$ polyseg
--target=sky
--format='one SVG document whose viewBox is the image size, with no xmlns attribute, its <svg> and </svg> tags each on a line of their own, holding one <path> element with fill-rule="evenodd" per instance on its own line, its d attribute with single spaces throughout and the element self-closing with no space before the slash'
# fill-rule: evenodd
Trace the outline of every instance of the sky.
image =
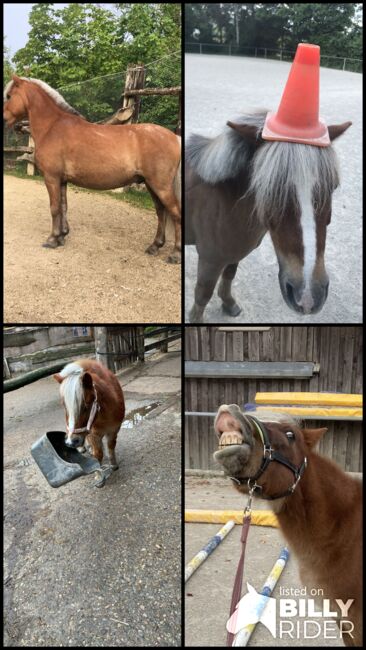
<svg viewBox="0 0 366 650">
<path fill-rule="evenodd" d="M 29 14 L 34 3 L 21 3 L 17 4 L 9 3 L 4 3 L 4 34 L 6 37 L 5 44 L 10 50 L 10 56 L 13 57 L 17 50 L 25 46 L 28 39 L 29 24 L 28 19 Z M 53 3 L 61 7 L 65 7 L 69 3 Z M 113 5 L 109 3 L 100 3 L 105 5 L 111 10 Z"/>
<path fill-rule="evenodd" d="M 24 3 L 16 4 L 4 3 L 4 35 L 6 36 L 5 43 L 8 48 L 10 48 L 10 55 L 13 57 L 17 50 L 25 46 L 29 29 L 28 18 L 29 13 L 34 3 Z"/>
</svg>

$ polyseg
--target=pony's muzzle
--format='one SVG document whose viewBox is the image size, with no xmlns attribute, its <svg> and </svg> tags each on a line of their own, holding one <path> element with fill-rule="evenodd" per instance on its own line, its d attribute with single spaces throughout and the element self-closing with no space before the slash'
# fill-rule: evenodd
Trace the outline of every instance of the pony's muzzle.
<svg viewBox="0 0 366 650">
<path fill-rule="evenodd" d="M 71 435 L 72 436 L 68 435 L 65 440 L 65 444 L 69 447 L 73 448 L 82 447 L 84 444 L 84 439 L 82 436 L 78 435 Z"/>
<path fill-rule="evenodd" d="M 327 298 L 328 294 L 329 281 L 326 275 L 323 282 L 312 281 L 310 287 L 305 287 L 303 281 L 293 281 L 280 272 L 279 277 L 281 291 L 284 299 L 288 306 L 293 310 L 299 313 L 306 314 L 315 314 L 321 310 Z"/>
</svg>

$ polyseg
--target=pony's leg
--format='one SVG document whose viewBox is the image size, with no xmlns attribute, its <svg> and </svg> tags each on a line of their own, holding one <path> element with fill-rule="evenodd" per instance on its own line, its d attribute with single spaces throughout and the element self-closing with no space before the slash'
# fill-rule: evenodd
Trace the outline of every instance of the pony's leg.
<svg viewBox="0 0 366 650">
<path fill-rule="evenodd" d="M 158 219 L 158 225 L 156 234 L 153 243 L 144 251 L 151 255 L 157 255 L 159 248 L 163 246 L 165 242 L 166 215 L 166 213 L 164 206 L 158 197 L 149 185 L 146 182 L 146 186 L 153 200 L 155 207 Z"/>
<path fill-rule="evenodd" d="M 209 262 L 199 257 L 198 265 L 197 280 L 195 291 L 195 302 L 189 314 L 189 319 L 191 323 L 198 323 L 203 321 L 203 313 L 207 304 L 211 298 L 218 279 L 222 270 L 222 265 L 218 266 L 215 262 Z"/>
<path fill-rule="evenodd" d="M 51 214 L 52 216 L 52 232 L 43 245 L 44 247 L 55 248 L 60 245 L 59 239 L 62 234 L 61 224 L 62 222 L 62 212 L 61 189 L 61 183 L 57 180 L 45 177 L 45 183 L 49 194 Z"/>
<path fill-rule="evenodd" d="M 222 274 L 221 280 L 218 289 L 218 296 L 222 299 L 223 303 L 223 311 L 232 316 L 238 316 L 241 312 L 241 308 L 236 302 L 231 293 L 232 282 L 235 276 L 237 269 L 238 265 L 237 263 L 226 266 Z"/>
<path fill-rule="evenodd" d="M 91 454 L 101 463 L 102 463 L 103 457 L 103 447 L 102 440 L 100 436 L 94 433 L 89 433 L 87 437 L 87 441 L 88 443 L 91 447 Z"/>
<path fill-rule="evenodd" d="M 61 209 L 62 213 L 61 220 L 61 234 L 58 239 L 60 245 L 64 245 L 64 240 L 65 236 L 69 233 L 69 225 L 67 219 L 67 183 L 62 183 L 61 188 Z"/>
<path fill-rule="evenodd" d="M 113 432 L 109 433 L 106 434 L 108 449 L 108 454 L 110 463 L 114 471 L 118 469 L 118 464 L 115 453 L 115 449 L 117 440 L 118 430 L 119 432 L 119 426 L 118 429 Z"/>
<path fill-rule="evenodd" d="M 166 260 L 169 263 L 180 263 L 181 259 L 181 209 L 179 201 L 174 192 L 173 187 L 169 190 L 159 188 L 152 186 L 153 191 L 157 196 L 167 211 L 171 216 L 173 220 L 175 231 L 175 245 L 172 252 Z"/>
</svg>

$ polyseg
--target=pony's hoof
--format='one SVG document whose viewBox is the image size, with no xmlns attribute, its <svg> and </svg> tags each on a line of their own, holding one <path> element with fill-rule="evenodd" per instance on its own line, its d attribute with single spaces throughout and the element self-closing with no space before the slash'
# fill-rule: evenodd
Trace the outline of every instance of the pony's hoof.
<svg viewBox="0 0 366 650">
<path fill-rule="evenodd" d="M 145 253 L 155 256 L 158 255 L 159 251 L 159 249 L 157 245 L 155 244 L 151 244 L 145 251 Z"/>
<path fill-rule="evenodd" d="M 222 304 L 224 313 L 234 317 L 238 316 L 242 311 L 241 307 L 236 303 L 233 304 L 235 305 L 228 306 L 224 304 L 223 305 Z"/>
<path fill-rule="evenodd" d="M 166 260 L 167 263 L 172 264 L 180 264 L 181 262 L 181 253 L 179 252 L 174 252 L 176 253 L 172 253 Z"/>
<path fill-rule="evenodd" d="M 49 248 L 53 249 L 58 247 L 59 245 L 58 239 L 54 238 L 50 239 L 48 239 L 43 245 L 42 243 L 42 247 Z"/>
<path fill-rule="evenodd" d="M 197 310 L 195 306 L 190 310 L 189 315 L 189 323 L 193 324 L 198 323 L 203 323 L 204 321 L 203 317 L 203 313 L 201 309 Z"/>
</svg>

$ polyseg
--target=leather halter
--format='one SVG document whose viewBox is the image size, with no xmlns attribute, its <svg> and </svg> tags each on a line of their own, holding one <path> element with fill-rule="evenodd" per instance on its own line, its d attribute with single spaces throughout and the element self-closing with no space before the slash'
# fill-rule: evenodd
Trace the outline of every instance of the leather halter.
<svg viewBox="0 0 366 650">
<path fill-rule="evenodd" d="M 264 472 L 272 461 L 276 461 L 289 468 L 294 473 L 295 479 L 294 483 L 283 493 L 272 496 L 259 495 L 261 499 L 272 500 L 291 495 L 294 491 L 307 465 L 307 459 L 305 456 L 301 465 L 297 467 L 275 450 L 271 446 L 268 430 L 259 420 L 246 412 L 245 416 L 251 419 L 258 433 L 263 444 L 263 456 L 261 465 L 255 475 L 251 477 L 235 478 L 237 477 L 228 477 L 239 485 L 247 484 L 251 494 L 255 494 L 256 491 L 264 489 L 255 482 Z M 250 485 L 253 480 L 254 484 Z"/>
<path fill-rule="evenodd" d="M 91 408 L 88 420 L 86 427 L 80 428 L 73 431 L 74 434 L 81 433 L 89 432 L 91 428 L 96 417 L 97 413 L 100 409 L 100 405 L 98 404 L 96 388 L 94 382 L 93 384 L 94 394 L 95 398 L 91 407 Z"/>
</svg>

